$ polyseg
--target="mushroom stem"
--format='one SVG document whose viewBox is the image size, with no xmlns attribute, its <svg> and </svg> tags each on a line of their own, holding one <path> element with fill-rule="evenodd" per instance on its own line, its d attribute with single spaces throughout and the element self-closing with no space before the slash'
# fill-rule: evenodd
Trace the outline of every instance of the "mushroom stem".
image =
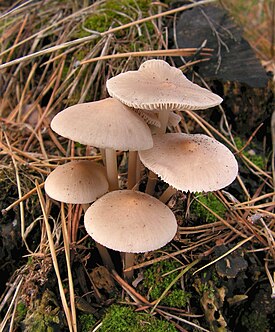
<svg viewBox="0 0 275 332">
<path fill-rule="evenodd" d="M 150 171 L 149 171 L 147 183 L 145 193 L 150 194 L 148 195 L 153 195 L 155 188 L 155 187 L 157 180 L 157 176 L 154 172 Z"/>
<path fill-rule="evenodd" d="M 158 118 L 161 124 L 161 127 L 155 129 L 157 135 L 158 134 L 162 134 L 166 132 L 167 124 L 168 126 L 169 112 L 171 112 L 167 109 L 163 109 L 158 112 Z M 155 188 L 155 187 L 157 180 L 157 176 L 154 172 L 150 171 L 148 177 L 148 179 L 145 192 L 148 194 L 153 195 Z"/>
<path fill-rule="evenodd" d="M 160 128 L 156 128 L 156 133 L 158 134 L 162 134 L 166 132 L 166 130 L 168 123 L 169 116 L 170 110 L 166 109 L 165 109 L 158 111 L 158 118 L 160 122 L 161 126 Z"/>
<path fill-rule="evenodd" d="M 96 247 L 99 253 L 105 267 L 107 267 L 109 271 L 115 269 L 113 262 L 107 248 L 102 245 L 99 243 L 95 241 Z M 82 204 L 82 206 L 84 213 L 86 212 L 90 205 L 91 204 Z"/>
<path fill-rule="evenodd" d="M 141 177 L 141 162 L 139 156 L 139 154 L 137 154 L 136 170 L 136 183 L 137 185 L 140 181 Z"/>
<path fill-rule="evenodd" d="M 135 186 L 136 182 L 136 178 L 137 160 L 137 151 L 129 151 L 128 164 L 128 183 L 127 187 L 128 189 L 132 189 Z"/>
<path fill-rule="evenodd" d="M 126 253 L 125 251 L 124 256 L 123 264 L 124 266 L 124 270 L 128 268 L 133 266 L 134 264 L 135 254 L 133 253 Z M 126 281 L 130 283 L 132 282 L 134 270 L 129 270 L 131 271 L 124 272 L 124 277 Z"/>
<path fill-rule="evenodd" d="M 116 150 L 115 150 L 111 148 L 106 148 L 105 151 L 106 165 L 107 177 L 109 184 L 109 190 L 112 191 L 119 189 L 118 178 L 117 163 L 117 159 Z"/>
<path fill-rule="evenodd" d="M 159 198 L 159 200 L 165 204 L 177 191 L 178 190 L 171 186 L 169 186 L 163 193 Z"/>
<path fill-rule="evenodd" d="M 100 148 L 100 151 L 102 158 L 103 163 L 106 167 L 106 162 L 105 149 L 101 148 Z"/>
</svg>

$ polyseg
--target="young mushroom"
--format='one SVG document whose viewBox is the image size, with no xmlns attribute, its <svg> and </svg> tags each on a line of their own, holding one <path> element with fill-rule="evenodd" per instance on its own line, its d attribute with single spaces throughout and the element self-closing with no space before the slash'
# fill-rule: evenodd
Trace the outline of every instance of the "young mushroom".
<svg viewBox="0 0 275 332">
<path fill-rule="evenodd" d="M 168 243 L 174 237 L 177 230 L 177 221 L 172 211 L 164 204 L 152 196 L 140 192 L 129 190 L 118 190 L 106 194 L 91 205 L 86 212 L 84 218 L 84 225 L 89 235 L 96 241 L 109 248 L 125 253 L 125 269 L 133 264 L 134 253 L 140 253 L 158 249 Z M 130 280 L 133 273 L 130 273 L 125 276 Z"/>
<path fill-rule="evenodd" d="M 72 161 L 65 164 L 57 166 L 54 171 L 50 173 L 45 182 L 45 190 L 49 197 L 55 200 L 66 203 L 79 204 L 88 204 L 94 201 L 108 191 L 108 182 L 106 178 L 106 172 L 104 167 L 92 161 L 84 160 L 79 161 Z"/>
<path fill-rule="evenodd" d="M 93 202 L 108 191 L 108 182 L 106 176 L 106 172 L 104 167 L 94 162 L 85 160 L 73 161 L 56 167 L 55 170 L 50 173 L 45 182 L 45 190 L 48 196 L 53 199 L 65 203 L 82 204 L 83 210 L 86 211 L 90 203 Z M 110 268 L 112 268 L 113 264 L 106 248 L 96 242 L 97 248 L 102 258 L 104 264 Z"/>
<path fill-rule="evenodd" d="M 145 166 L 160 176 L 160 178 L 176 189 L 181 191 L 200 192 L 216 191 L 230 184 L 236 178 L 238 171 L 238 164 L 232 152 L 225 146 L 213 138 L 202 134 L 165 133 L 153 136 L 154 145 L 151 149 L 139 152 L 140 159 Z"/>
<path fill-rule="evenodd" d="M 114 190 L 118 189 L 117 160 L 116 154 L 116 150 L 133 151 L 148 149 L 153 146 L 152 136 L 148 125 L 136 114 L 127 107 L 117 100 L 112 98 L 108 98 L 100 101 L 74 105 L 57 114 L 53 119 L 51 123 L 52 129 L 60 135 L 83 144 L 105 149 L 107 176 L 109 182 L 110 190 Z"/>
</svg>

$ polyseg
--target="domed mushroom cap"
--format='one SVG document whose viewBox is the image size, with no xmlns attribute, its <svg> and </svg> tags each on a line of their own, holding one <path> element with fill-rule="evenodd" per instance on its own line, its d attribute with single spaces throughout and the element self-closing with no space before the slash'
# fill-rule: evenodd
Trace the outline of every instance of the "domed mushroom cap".
<svg viewBox="0 0 275 332">
<path fill-rule="evenodd" d="M 193 135 L 177 133 L 167 133 L 169 134 L 158 135 L 154 136 L 154 147 L 148 150 L 139 152 L 140 159 L 146 167 L 156 173 L 163 180 L 178 190 L 194 192 L 202 192 L 215 191 L 227 186 L 236 178 L 238 171 L 238 164 L 232 152 L 225 146 L 216 140 L 203 134 L 197 134 Z"/>
<path fill-rule="evenodd" d="M 151 148 L 153 144 L 151 132 L 147 124 L 136 114 L 127 107 L 117 100 L 112 98 L 106 99 L 94 102 L 79 104 L 69 107 L 56 115 L 51 122 L 51 128 L 57 133 L 62 136 L 86 145 L 89 145 L 101 148 L 110 148 L 120 150 L 139 150 Z"/>
<path fill-rule="evenodd" d="M 104 167 L 91 161 L 72 161 L 58 167 L 50 173 L 45 182 L 45 190 L 49 197 L 55 200 L 67 203 L 78 204 L 85 204 L 93 202 L 99 197 L 100 197 L 108 191 L 108 182 L 106 178 Z"/>
<path fill-rule="evenodd" d="M 193 83 L 185 77 L 179 69 L 171 66 L 166 62 L 162 60 L 154 60 L 145 61 L 140 67 L 138 71 L 129 71 L 118 75 L 108 80 L 106 84 L 109 94 L 113 97 L 119 100 L 130 107 L 143 109 L 158 110 L 162 109 L 179 110 L 188 109 L 192 110 L 199 109 L 204 109 L 218 105 L 222 102 L 222 98 L 208 90 L 201 87 Z"/>
<path fill-rule="evenodd" d="M 158 249 L 172 240 L 177 230 L 177 222 L 175 217 L 171 210 L 164 204 L 155 198 L 147 194 L 129 190 L 117 190 L 109 193 L 103 196 L 91 205 L 86 212 L 84 218 L 84 224 L 88 233 L 94 240 L 108 248 L 122 252 L 135 253 L 144 252 Z"/>
</svg>

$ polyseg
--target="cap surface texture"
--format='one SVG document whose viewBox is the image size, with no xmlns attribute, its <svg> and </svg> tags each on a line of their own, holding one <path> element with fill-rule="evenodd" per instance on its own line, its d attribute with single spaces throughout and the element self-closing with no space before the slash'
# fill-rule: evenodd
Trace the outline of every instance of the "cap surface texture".
<svg viewBox="0 0 275 332">
<path fill-rule="evenodd" d="M 145 121 L 127 107 L 117 100 L 112 98 L 106 99 L 94 102 L 79 104 L 69 107 L 56 115 L 51 122 L 51 128 L 57 133 L 62 136 L 82 144 L 103 148 L 110 148 L 120 150 L 131 150 L 135 151 L 149 148 L 153 145 L 151 132 Z"/>
<path fill-rule="evenodd" d="M 166 109 L 173 110 L 179 110 L 188 109 L 193 110 L 200 109 L 204 109 L 218 105 L 222 102 L 222 98 L 208 90 L 203 88 L 187 79 L 180 69 L 171 66 L 166 62 L 162 60 L 157 60 L 153 59 L 144 62 L 137 71 L 129 71 L 118 75 L 107 80 L 106 86 L 108 91 L 111 96 L 119 100 L 130 107 L 143 109 L 156 110 Z"/>
<path fill-rule="evenodd" d="M 227 147 L 211 137 L 201 134 L 167 133 L 169 134 L 156 135 L 153 137 L 154 143 L 154 147 L 148 150 L 140 151 L 139 155 L 142 162 L 146 167 L 154 172 L 164 181 L 178 190 L 194 192 L 205 192 L 218 190 L 227 186 L 236 178 L 238 171 L 238 164 L 233 154 Z"/>
<path fill-rule="evenodd" d="M 45 190 L 49 197 L 55 200 L 67 203 L 78 204 L 85 204 L 93 202 L 99 197 L 100 197 L 108 191 L 108 182 L 106 178 L 104 167 L 94 162 L 84 160 L 86 161 L 73 161 L 56 167 L 55 170 L 50 173 L 45 182 Z"/>
<path fill-rule="evenodd" d="M 103 196 L 91 205 L 86 212 L 84 218 L 84 225 L 89 235 L 97 242 L 111 249 L 123 252 L 134 253 L 145 252 L 158 249 L 168 243 L 174 236 L 177 230 L 177 221 L 172 211 L 164 204 L 157 199 L 147 194 L 130 190 L 117 190 L 109 193 Z"/>
</svg>

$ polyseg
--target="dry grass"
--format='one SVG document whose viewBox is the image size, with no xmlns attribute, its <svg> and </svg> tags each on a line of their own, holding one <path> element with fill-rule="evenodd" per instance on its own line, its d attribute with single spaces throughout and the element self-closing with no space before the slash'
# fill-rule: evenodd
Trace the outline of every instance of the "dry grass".
<svg viewBox="0 0 275 332">
<path fill-rule="evenodd" d="M 76 331 L 76 320 L 73 282 L 70 267 L 70 239 L 78 239 L 72 248 L 77 251 L 84 249 L 80 246 L 85 240 L 75 227 L 69 226 L 77 224 L 81 217 L 81 209 L 70 206 L 62 210 L 61 216 L 49 224 L 50 202 L 46 203 L 41 190 L 46 175 L 59 164 L 67 160 L 84 158 L 97 160 L 102 158 L 94 150 L 75 147 L 75 144 L 59 137 L 49 127 L 50 120 L 59 111 L 72 104 L 106 98 L 105 83 L 107 79 L 123 71 L 137 68 L 144 59 L 157 55 L 164 59 L 180 54 L 184 56 L 197 50 L 168 50 L 167 32 L 164 26 L 164 18 L 184 10 L 186 6 L 173 11 L 166 12 L 166 8 L 158 2 L 152 3 L 146 14 L 137 4 L 133 11 L 138 19 L 129 19 L 128 23 L 115 22 L 116 27 L 111 26 L 104 32 L 92 32 L 87 36 L 78 37 L 86 19 L 95 12 L 102 1 L 96 1 L 88 7 L 79 5 L 77 1 L 66 2 L 50 0 L 42 3 L 29 1 L 12 10 L 4 10 L 0 16 L 0 42 L 1 47 L 0 82 L 1 95 L 0 100 L 0 152 L 2 167 L 8 165 L 15 171 L 18 199 L 11 205 L 6 207 L 6 212 L 20 206 L 21 228 L 21 235 L 30 256 L 43 262 L 49 267 L 53 265 L 57 276 L 60 295 L 70 331 Z M 226 219 L 216 215 L 217 221 L 213 223 L 191 227 L 179 227 L 178 240 L 181 244 L 180 248 L 171 252 L 159 252 L 158 256 L 136 265 L 133 269 L 138 269 L 172 257 L 184 257 L 185 262 L 179 278 L 202 258 L 210 255 L 217 244 L 234 244 L 233 248 L 220 259 L 245 243 L 250 252 L 263 252 L 265 256 L 265 270 L 275 296 L 274 276 L 270 270 L 270 266 L 275 259 L 274 173 L 270 169 L 264 170 L 252 163 L 236 146 L 224 110 L 220 107 L 222 118 L 222 130 L 215 128 L 196 112 L 187 111 L 178 130 L 187 127 L 185 120 L 186 115 L 208 135 L 217 137 L 220 141 L 228 145 L 237 156 L 243 167 L 257 177 L 259 185 L 254 192 L 247 188 L 240 173 L 238 180 L 240 191 L 240 197 L 246 197 L 242 202 L 227 192 L 222 191 L 215 193 L 227 208 Z M 17 298 L 27 286 L 29 276 L 26 268 L 22 267 L 11 279 L 11 285 L 1 297 L 0 309 L 8 307 L 5 317 L 1 324 L 1 332 L 9 320 L 12 329 Z M 253 35 L 253 42 L 256 49 L 263 59 L 268 60 L 274 55 L 271 47 L 274 42 L 274 36 L 270 38 L 269 28 L 271 4 L 263 2 L 261 9 L 265 16 L 264 21 L 261 14 L 258 22 L 249 18 L 258 28 L 259 33 Z M 169 317 L 174 321 L 182 321 L 179 315 L 146 300 L 114 273 L 115 279 L 140 308 L 152 308 L 165 317 Z M 25 220 L 25 205 L 27 200 L 38 194 L 41 207 L 41 222 Z M 69 304 L 64 292 L 57 256 L 65 250 L 67 265 L 67 277 L 69 281 Z M 19 171 L 23 166 L 28 177 L 30 172 L 34 172 L 39 184 L 34 185 L 32 190 L 24 193 Z M 41 239 L 39 246 L 35 250 L 31 250 L 28 245 L 30 228 L 40 227 Z M 135 40 L 138 49 L 129 49 L 129 40 Z M 206 49 L 201 54 L 203 59 L 211 51 Z M 154 35 L 148 32 L 148 28 L 153 29 Z M 59 235 L 62 224 L 63 238 Z M 246 35 L 250 35 L 250 29 L 246 28 Z M 145 22 L 150 22 L 150 28 Z M 142 39 L 146 34 L 146 41 Z"/>
</svg>

